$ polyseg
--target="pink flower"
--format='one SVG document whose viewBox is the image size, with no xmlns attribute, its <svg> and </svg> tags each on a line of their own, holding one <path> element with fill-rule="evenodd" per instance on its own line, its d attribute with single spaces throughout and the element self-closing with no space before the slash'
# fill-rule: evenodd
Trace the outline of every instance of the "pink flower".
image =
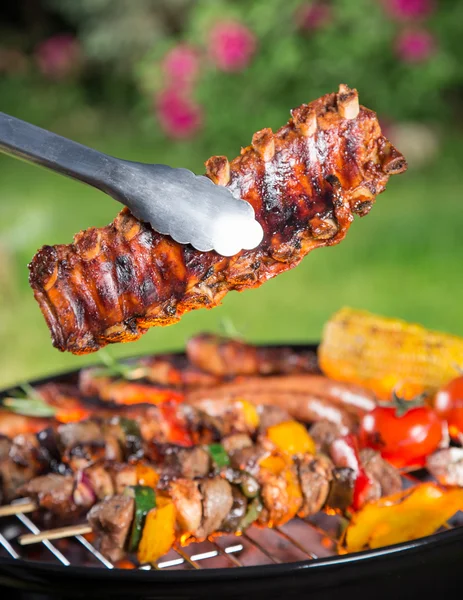
<svg viewBox="0 0 463 600">
<path fill-rule="evenodd" d="M 299 9 L 297 13 L 297 21 L 303 29 L 311 30 L 315 30 L 319 29 L 328 23 L 331 19 L 332 14 L 331 7 L 325 3 L 321 2 L 310 2 L 312 3 L 303 4 Z"/>
<path fill-rule="evenodd" d="M 385 8 L 390 15 L 399 20 L 410 20 L 422 18 L 429 16 L 433 12 L 434 6 L 434 0 L 383 0 Z"/>
<path fill-rule="evenodd" d="M 35 57 L 39 68 L 43 75 L 55 79 L 60 79 L 68 75 L 73 71 L 80 61 L 81 56 L 80 47 L 76 39 L 71 34 L 58 34 L 40 43 L 35 50 Z"/>
<path fill-rule="evenodd" d="M 240 71 L 246 68 L 255 52 L 257 45 L 255 35 L 246 27 L 242 24 L 236 21 L 225 21 L 216 24 L 210 32 L 209 41 L 209 54 L 216 65 L 220 69 L 227 72 Z"/>
<path fill-rule="evenodd" d="M 183 139 L 191 137 L 199 130 L 202 124 L 202 111 L 200 106 L 192 99 L 184 94 L 176 88 L 171 87 L 160 92 L 156 98 L 155 106 L 160 123 L 162 128 L 169 137 L 176 139 Z"/>
<path fill-rule="evenodd" d="M 401 59 L 405 62 L 414 63 L 424 62 L 434 53 L 436 45 L 433 35 L 429 31 L 423 30 L 408 30 L 402 32 L 398 37 L 396 41 L 396 50 Z"/>
<path fill-rule="evenodd" d="M 165 77 L 173 84 L 184 87 L 190 86 L 198 76 L 199 68 L 199 54 L 195 48 L 186 44 L 179 44 L 168 52 L 165 56 L 162 63 L 162 67 Z"/>
</svg>

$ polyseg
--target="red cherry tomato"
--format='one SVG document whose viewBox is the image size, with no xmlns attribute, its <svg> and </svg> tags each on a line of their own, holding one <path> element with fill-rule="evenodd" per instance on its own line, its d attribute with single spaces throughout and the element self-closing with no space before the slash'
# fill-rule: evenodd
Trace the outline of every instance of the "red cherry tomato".
<svg viewBox="0 0 463 600">
<path fill-rule="evenodd" d="M 425 457 L 437 449 L 443 437 L 443 423 L 440 417 L 428 406 L 423 406 L 411 408 L 400 417 L 395 406 L 378 406 L 372 411 L 364 415 L 361 424 L 359 435 L 360 442 L 363 447 L 370 447 L 380 452 L 382 457 L 398 468 L 414 465 L 420 466 L 424 465 Z"/>
<path fill-rule="evenodd" d="M 434 399 L 434 409 L 440 417 L 446 420 L 448 424 L 451 437 L 457 438 L 463 434 L 463 376 L 459 376 L 451 381 L 445 386 L 438 391 Z"/>
</svg>

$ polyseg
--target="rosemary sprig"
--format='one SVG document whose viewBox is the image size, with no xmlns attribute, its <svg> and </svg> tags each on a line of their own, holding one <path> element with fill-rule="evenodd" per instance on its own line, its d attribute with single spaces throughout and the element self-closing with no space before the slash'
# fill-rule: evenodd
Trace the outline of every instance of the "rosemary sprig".
<svg viewBox="0 0 463 600">
<path fill-rule="evenodd" d="M 131 381 L 144 378 L 148 373 L 148 369 L 142 367 L 126 365 L 118 361 L 105 350 L 101 349 L 98 354 L 104 366 L 96 368 L 93 374 L 96 377 L 114 377 L 119 379 Z"/>
<path fill-rule="evenodd" d="M 25 383 L 19 386 L 23 392 L 12 393 L 10 397 L 7 397 L 2 400 L 2 405 L 15 414 L 19 414 L 24 416 L 39 417 L 53 417 L 56 413 L 56 409 L 46 403 L 42 396 L 28 383 Z"/>
<path fill-rule="evenodd" d="M 239 332 L 235 325 L 230 317 L 223 317 L 219 322 L 219 329 L 224 337 L 232 338 L 236 339 L 240 339 L 244 337 L 241 332 Z"/>
</svg>

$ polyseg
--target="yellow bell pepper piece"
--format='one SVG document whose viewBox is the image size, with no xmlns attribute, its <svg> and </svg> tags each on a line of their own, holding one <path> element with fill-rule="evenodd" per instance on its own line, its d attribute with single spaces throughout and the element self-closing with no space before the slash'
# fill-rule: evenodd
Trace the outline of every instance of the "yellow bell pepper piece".
<svg viewBox="0 0 463 600">
<path fill-rule="evenodd" d="M 444 490 L 432 483 L 427 483 L 365 505 L 352 519 L 345 532 L 345 544 L 348 552 L 360 551 L 366 548 L 377 548 L 407 541 L 433 534 L 451 518 L 454 514 L 463 509 L 463 489 Z"/>
<path fill-rule="evenodd" d="M 237 402 L 239 403 L 243 412 L 244 418 L 247 425 L 251 431 L 252 431 L 258 428 L 260 420 L 256 407 L 245 399 L 239 399 Z"/>
<path fill-rule="evenodd" d="M 290 456 L 286 454 L 273 454 L 260 460 L 259 463 L 261 470 L 265 470 L 272 474 L 270 477 L 265 477 L 267 485 L 267 489 L 274 487 L 275 491 L 280 496 L 280 509 L 277 513 L 272 515 L 270 521 L 266 523 L 268 527 L 272 527 L 282 525 L 296 516 L 302 504 L 302 493 L 297 474 L 294 468 L 294 464 Z"/>
<path fill-rule="evenodd" d="M 142 464 L 137 464 L 136 467 L 137 484 L 140 485 L 151 487 L 155 489 L 159 480 L 159 475 L 154 468 L 148 465 Z"/>
<path fill-rule="evenodd" d="M 315 454 L 316 449 L 314 441 L 309 434 L 304 426 L 300 423 L 296 421 L 288 421 L 272 426 L 267 429 L 267 437 L 283 452 L 292 455 L 308 453 Z"/>
<path fill-rule="evenodd" d="M 291 463 L 291 461 L 288 461 L 284 456 L 272 454 L 261 459 L 259 462 L 260 467 L 267 470 L 275 475 L 280 475 Z"/>
<path fill-rule="evenodd" d="M 170 550 L 175 541 L 176 510 L 172 501 L 169 498 L 157 497 L 157 506 L 147 514 L 141 539 L 139 544 L 137 556 L 141 564 L 151 563 L 155 562 Z"/>
</svg>

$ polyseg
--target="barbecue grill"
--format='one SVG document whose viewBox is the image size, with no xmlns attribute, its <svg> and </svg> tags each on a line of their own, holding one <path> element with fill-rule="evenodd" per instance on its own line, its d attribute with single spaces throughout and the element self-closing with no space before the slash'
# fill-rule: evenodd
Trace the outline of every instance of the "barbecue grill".
<svg viewBox="0 0 463 600">
<path fill-rule="evenodd" d="M 306 519 L 297 518 L 285 525 L 274 529 L 260 529 L 252 527 L 242 536 L 227 535 L 185 547 L 176 547 L 154 565 L 142 565 L 136 569 L 116 568 L 82 535 L 53 541 L 48 540 L 29 546 L 19 546 L 18 537 L 26 533 L 40 533 L 39 527 L 27 513 L 0 518 L 0 598 L 32 600 L 79 598 L 183 599 L 192 598 L 246 598 L 254 596 L 269 598 L 333 598 L 336 592 L 341 592 L 349 598 L 402 598 L 428 593 L 431 589 L 460 592 L 463 584 L 463 571 L 460 566 L 463 555 L 463 516 L 460 512 L 440 531 L 433 535 L 410 542 L 379 549 L 350 554 L 338 554 L 338 544 L 342 529 L 342 521 L 339 516 L 321 513 Z M 402 475 L 406 486 L 431 479 L 429 473 L 423 470 Z M 51 381 L 72 382 L 79 372 L 73 371 L 37 381 L 33 385 Z M 295 350 L 315 350 L 316 346 L 294 345 Z"/>
</svg>

